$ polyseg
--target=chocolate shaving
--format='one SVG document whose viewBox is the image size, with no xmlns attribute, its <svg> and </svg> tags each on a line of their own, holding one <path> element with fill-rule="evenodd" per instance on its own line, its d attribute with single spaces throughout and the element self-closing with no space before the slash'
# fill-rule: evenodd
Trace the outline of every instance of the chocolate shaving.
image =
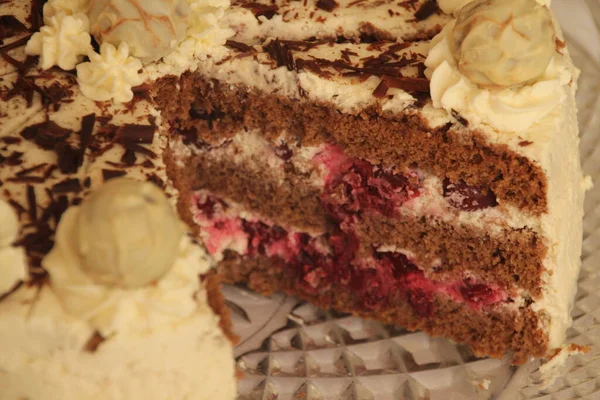
<svg viewBox="0 0 600 400">
<path fill-rule="evenodd" d="M 18 34 L 28 32 L 27 27 L 15 17 L 11 15 L 4 15 L 0 17 L 0 40 L 15 36 Z"/>
<path fill-rule="evenodd" d="M 0 141 L 8 145 L 17 144 L 21 142 L 22 140 L 22 139 L 18 137 L 8 136 L 0 139 Z"/>
<path fill-rule="evenodd" d="M 29 215 L 32 221 L 38 220 L 37 219 L 37 205 L 35 189 L 30 185 L 27 185 L 27 195 L 28 209 Z"/>
<path fill-rule="evenodd" d="M 20 288 L 24 285 L 23 281 L 19 280 L 11 289 L 4 293 L 0 294 L 0 302 L 3 301 L 18 290 Z"/>
<path fill-rule="evenodd" d="M 131 166 L 135 164 L 137 158 L 135 153 L 133 150 L 127 149 L 126 149 L 121 158 L 121 162 L 129 166 Z"/>
<path fill-rule="evenodd" d="M 386 79 L 382 79 L 381 81 L 372 94 L 375 98 L 384 98 L 386 95 L 390 87 Z"/>
<path fill-rule="evenodd" d="M 294 71 L 296 68 L 296 64 L 294 60 L 293 54 L 289 46 L 279 40 L 275 39 L 268 44 L 262 47 L 271 57 L 277 64 L 278 67 L 284 66 L 290 71 Z"/>
<path fill-rule="evenodd" d="M 75 173 L 83 163 L 83 156 L 79 149 L 73 147 L 65 142 L 63 142 L 58 144 L 55 148 L 56 153 L 58 157 L 58 165 L 61 172 L 66 173 Z"/>
<path fill-rule="evenodd" d="M 470 123 L 455 110 L 453 108 L 451 111 L 451 115 L 461 124 L 466 127 L 468 127 Z"/>
<path fill-rule="evenodd" d="M 16 173 L 16 176 L 23 176 L 28 175 L 33 172 L 35 172 L 43 168 L 48 164 L 46 163 L 40 163 L 42 164 L 38 164 L 29 168 L 24 169 Z"/>
<path fill-rule="evenodd" d="M 163 189 L 165 188 L 165 185 L 162 179 L 160 178 L 155 174 L 151 174 L 147 176 L 148 181 L 154 184 L 160 188 Z"/>
<path fill-rule="evenodd" d="M 90 338 L 87 342 L 84 347 L 84 351 L 92 353 L 96 352 L 99 347 L 106 340 L 97 330 Z"/>
<path fill-rule="evenodd" d="M 519 146 L 524 147 L 530 146 L 530 145 L 534 143 L 531 141 L 522 141 L 518 143 Z"/>
<path fill-rule="evenodd" d="M 128 124 L 119 128 L 118 133 L 122 142 L 136 143 L 145 144 L 151 144 L 153 140 L 156 129 L 156 125 L 146 125 Z"/>
<path fill-rule="evenodd" d="M 28 18 L 28 22 L 30 23 L 31 27 L 31 31 L 36 32 L 40 30 L 41 26 L 43 26 L 43 7 L 46 0 L 32 0 L 31 5 L 30 14 Z"/>
<path fill-rule="evenodd" d="M 277 13 L 278 9 L 278 5 L 268 5 L 255 2 L 250 3 L 245 3 L 241 4 L 241 8 L 242 7 L 249 10 L 254 14 L 256 18 L 263 16 L 267 19 L 271 19 Z"/>
<path fill-rule="evenodd" d="M 9 44 L 1 46 L 0 47 L 0 53 L 9 51 L 10 50 L 26 45 L 32 35 L 28 34 L 27 36 L 21 38 L 14 41 Z"/>
<path fill-rule="evenodd" d="M 27 209 L 24 207 L 19 203 L 12 199 L 9 199 L 8 201 L 11 206 L 16 210 L 19 215 L 26 213 L 27 213 Z"/>
<path fill-rule="evenodd" d="M 88 114 L 82 118 L 82 124 L 80 132 L 80 137 L 81 145 L 80 152 L 83 154 L 89 145 L 94 127 L 96 119 L 95 114 Z"/>
<path fill-rule="evenodd" d="M 103 177 L 104 181 L 108 181 L 108 180 L 126 175 L 126 172 L 121 170 L 115 170 L 103 169 L 102 172 Z"/>
<path fill-rule="evenodd" d="M 334 0 L 318 0 L 316 3 L 316 7 L 324 10 L 328 12 L 331 12 L 339 6 L 339 4 Z"/>
<path fill-rule="evenodd" d="M 85 188 L 89 188 L 91 185 L 91 179 L 90 177 L 86 177 L 83 183 L 83 184 Z"/>
<path fill-rule="evenodd" d="M 15 166 L 20 165 L 24 162 L 22 160 L 23 153 L 21 152 L 14 151 L 7 157 L 5 157 L 4 161 L 7 165 L 11 166 Z"/>
<path fill-rule="evenodd" d="M 426 0 L 422 5 L 415 13 L 415 18 L 419 21 L 424 20 L 437 13 L 439 10 L 436 0 Z"/>
<path fill-rule="evenodd" d="M 33 142 L 43 149 L 48 150 L 54 149 L 57 144 L 66 140 L 72 131 L 61 127 L 51 120 L 29 126 L 22 131 L 20 135 L 25 139 Z"/>
<path fill-rule="evenodd" d="M 385 76 L 384 79 L 386 79 L 388 84 L 390 88 L 394 88 L 403 90 L 407 92 L 415 92 L 428 93 L 430 89 L 430 82 L 426 79 L 421 78 L 403 77 L 399 77 Z"/>
<path fill-rule="evenodd" d="M 122 145 L 125 149 L 128 149 L 138 153 L 143 154 L 150 158 L 156 158 L 156 154 L 152 151 L 136 143 L 128 142 L 123 142 Z"/>
<path fill-rule="evenodd" d="M 56 184 L 52 187 L 52 192 L 60 194 L 65 193 L 79 193 L 82 189 L 79 179 L 75 178 L 70 179 L 68 178 Z"/>
<path fill-rule="evenodd" d="M 254 51 L 254 48 L 250 46 L 243 43 L 232 40 L 227 40 L 225 44 L 226 47 L 237 50 L 241 52 L 250 52 Z"/>
</svg>

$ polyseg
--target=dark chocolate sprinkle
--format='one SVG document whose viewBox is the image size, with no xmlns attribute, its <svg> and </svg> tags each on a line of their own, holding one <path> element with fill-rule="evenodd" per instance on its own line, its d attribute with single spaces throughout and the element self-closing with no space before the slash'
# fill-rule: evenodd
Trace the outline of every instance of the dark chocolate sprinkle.
<svg viewBox="0 0 600 400">
<path fill-rule="evenodd" d="M 37 219 L 37 205 L 35 189 L 30 185 L 27 185 L 27 195 L 28 209 L 29 215 L 32 221 L 36 221 Z"/>
<path fill-rule="evenodd" d="M 243 43 L 232 40 L 227 40 L 225 44 L 225 46 L 239 51 L 242 52 L 250 52 L 254 51 L 254 48 L 250 46 Z"/>
<path fill-rule="evenodd" d="M 293 71 L 297 68 L 294 60 L 293 54 L 289 46 L 283 42 L 275 39 L 268 44 L 262 47 L 271 57 L 277 64 L 278 67 L 285 66 L 289 71 Z"/>
<path fill-rule="evenodd" d="M 84 351 L 92 353 L 96 352 L 99 347 L 106 340 L 97 330 L 90 338 L 87 342 L 84 347 Z"/>
<path fill-rule="evenodd" d="M 262 4 L 254 2 L 246 3 L 241 4 L 241 7 L 245 8 L 251 11 L 257 18 L 263 15 L 267 19 L 271 19 L 277 13 L 278 9 L 278 5 L 272 5 Z"/>
<path fill-rule="evenodd" d="M 421 7 L 417 10 L 415 14 L 415 18 L 420 21 L 428 18 L 438 12 L 439 10 L 436 0 L 426 0 Z"/>
<path fill-rule="evenodd" d="M 129 166 L 131 166 L 135 164 L 137 158 L 134 151 L 130 149 L 126 149 L 121 158 L 121 162 Z"/>
<path fill-rule="evenodd" d="M 81 185 L 79 179 L 75 178 L 70 179 L 68 178 L 56 184 L 52 187 L 52 193 L 77 193 L 82 190 Z"/>
<path fill-rule="evenodd" d="M 333 10 L 339 6 L 339 4 L 334 0 L 318 0 L 316 3 L 316 7 L 317 7 L 324 10 L 328 12 L 332 12 Z"/>
<path fill-rule="evenodd" d="M 80 132 L 80 136 L 81 146 L 80 150 L 82 154 L 83 154 L 89 145 L 94 127 L 96 119 L 95 114 L 88 114 L 82 118 L 82 124 Z"/>
<path fill-rule="evenodd" d="M 145 125 L 129 124 L 123 126 L 119 128 L 118 133 L 122 141 L 133 143 L 150 144 L 152 143 L 156 129 L 156 125 Z"/>
<path fill-rule="evenodd" d="M 524 147 L 530 146 L 530 145 L 534 143 L 531 141 L 522 141 L 518 143 L 519 146 Z"/>
<path fill-rule="evenodd" d="M 102 172 L 104 181 L 108 181 L 108 180 L 126 175 L 126 171 L 116 170 L 103 169 Z"/>
<path fill-rule="evenodd" d="M 451 111 L 452 116 L 461 124 L 466 127 L 468 127 L 470 123 L 455 110 L 453 108 Z"/>
</svg>

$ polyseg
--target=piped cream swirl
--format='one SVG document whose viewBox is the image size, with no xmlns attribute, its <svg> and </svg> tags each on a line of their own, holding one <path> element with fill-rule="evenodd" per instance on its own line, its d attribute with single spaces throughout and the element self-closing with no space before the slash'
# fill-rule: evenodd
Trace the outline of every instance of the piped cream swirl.
<svg viewBox="0 0 600 400">
<path fill-rule="evenodd" d="M 510 132 L 524 131 L 549 113 L 559 104 L 564 101 L 567 95 L 567 84 L 571 81 L 572 73 L 566 64 L 562 55 L 556 52 L 542 75 L 528 85 L 516 88 L 492 89 L 484 89 L 479 87 L 460 72 L 451 48 L 452 33 L 456 22 L 454 21 L 446 25 L 439 35 L 433 39 L 431 49 L 425 63 L 427 76 L 430 80 L 431 95 L 434 107 L 458 112 L 472 123 L 489 125 L 501 131 Z"/>
</svg>

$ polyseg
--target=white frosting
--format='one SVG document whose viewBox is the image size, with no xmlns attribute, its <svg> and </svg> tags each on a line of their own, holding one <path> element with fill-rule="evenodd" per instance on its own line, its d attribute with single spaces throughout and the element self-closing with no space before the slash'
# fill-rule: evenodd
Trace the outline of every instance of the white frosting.
<svg viewBox="0 0 600 400">
<path fill-rule="evenodd" d="M 83 14 L 66 15 L 62 12 L 48 18 L 46 25 L 41 28 L 40 31 L 33 34 L 26 47 L 26 53 L 29 55 L 40 55 L 40 64 L 43 69 L 48 69 L 56 65 L 65 70 L 72 70 L 83 58 L 91 48 L 91 38 L 89 34 L 89 22 L 87 17 Z"/>
<path fill-rule="evenodd" d="M 235 32 L 224 24 L 222 20 L 226 10 L 230 5 L 230 0 L 188 0 L 191 11 L 190 22 L 187 31 L 187 38 L 170 54 L 163 58 L 163 62 L 168 66 L 174 66 L 181 72 L 189 67 L 191 61 L 195 59 L 200 60 L 205 60 L 208 56 L 217 57 L 226 50 L 222 47 L 227 39 L 233 36 Z M 164 68 L 160 65 L 155 65 L 151 67 L 152 70 Z"/>
<path fill-rule="evenodd" d="M 89 4 L 89 0 L 49 0 L 44 4 L 43 11 L 43 16 L 45 25 L 50 25 L 50 18 L 56 16 L 63 16 L 67 15 L 70 16 L 78 14 L 87 14 Z"/>
<path fill-rule="evenodd" d="M 154 284 L 134 289 L 108 286 L 96 283 L 82 268 L 79 256 L 69 243 L 69 238 L 76 223 L 77 207 L 70 207 L 64 215 L 59 229 L 55 248 L 44 260 L 43 264 L 50 275 L 52 288 L 64 309 L 73 315 L 87 321 L 106 338 L 114 333 L 144 331 L 175 323 L 192 315 L 197 307 L 193 294 L 199 290 L 199 275 L 208 272 L 210 263 L 206 255 L 186 236 L 181 239 L 176 261 L 168 272 Z"/>
<path fill-rule="evenodd" d="M 94 326 L 65 312 L 54 293 L 47 285 L 40 289 L 23 287 L 0 303 L 0 385 L 3 399 L 56 400 L 131 400 L 135 399 L 154 400 L 177 399 L 200 400 L 235 400 L 236 386 L 232 346 L 218 327 L 219 320 L 205 301 L 206 291 L 196 284 L 197 309 L 184 318 L 180 318 L 175 322 L 143 331 L 120 331 L 100 344 L 95 351 L 86 350 L 87 344 L 94 335 Z M 137 310 L 132 307 L 127 317 L 141 323 Z M 150 306 L 140 301 L 139 305 L 146 309 Z M 189 265 L 189 269 L 202 269 L 202 267 Z M 196 258 L 193 263 L 200 264 Z"/>
<path fill-rule="evenodd" d="M 112 44 L 106 43 L 101 44 L 100 54 L 90 51 L 88 55 L 91 61 L 82 63 L 77 66 L 77 79 L 81 90 L 86 97 L 96 101 L 105 101 L 112 100 L 117 103 L 128 102 L 133 98 L 132 86 L 133 87 L 143 84 L 143 79 L 139 72 L 142 68 L 142 64 L 140 60 L 129 56 L 129 52 L 128 45 L 122 41 L 117 50 Z"/>
<path fill-rule="evenodd" d="M 560 347 L 565 339 L 566 331 L 572 322 L 570 313 L 577 287 L 577 276 L 580 270 L 583 232 L 582 226 L 584 193 L 589 187 L 589 182 L 583 178 L 580 164 L 578 147 L 579 143 L 576 106 L 573 87 L 573 92 L 557 111 L 563 116 L 563 120 L 557 124 L 557 118 L 546 119 L 537 129 L 536 135 L 550 139 L 542 164 L 548 177 L 548 213 L 541 215 L 541 235 L 546 238 L 548 253 L 543 266 L 548 270 L 544 275 L 543 298 L 532 304 L 532 310 L 543 311 L 548 317 L 547 325 L 550 348 Z"/>
<path fill-rule="evenodd" d="M 116 1 L 112 0 L 96 0 L 91 3 L 89 16 L 90 18 L 91 32 L 99 43 L 110 43 L 117 47 L 122 41 L 128 44 L 132 56 L 139 58 L 143 63 L 147 63 L 158 60 L 173 50 L 185 37 L 189 19 L 190 9 L 186 0 L 155 0 L 151 1 L 129 0 Z"/>
<path fill-rule="evenodd" d="M 455 13 L 459 11 L 466 5 L 472 2 L 474 0 L 437 0 L 438 5 L 443 12 L 447 14 L 451 14 Z M 539 4 L 550 7 L 551 0 L 536 0 Z"/>
<path fill-rule="evenodd" d="M 0 292 L 0 296 L 12 289 L 21 281 L 27 280 L 27 264 L 24 249 L 19 247 L 13 247 L 12 243 L 17 239 L 20 227 L 18 219 L 11 206 L 0 198 Z"/>
<path fill-rule="evenodd" d="M 520 132 L 525 131 L 548 114 L 567 98 L 568 84 L 572 78 L 572 74 L 563 56 L 557 53 L 551 61 L 542 77 L 532 84 L 524 87 L 493 90 L 480 88 L 459 72 L 456 62 L 450 48 L 449 39 L 455 23 L 451 21 L 432 42 L 432 48 L 425 63 L 427 67 L 426 74 L 430 79 L 431 95 L 434 107 L 442 108 L 450 112 L 454 110 L 458 112 L 470 122 L 476 124 L 486 124 L 505 132 Z"/>
</svg>

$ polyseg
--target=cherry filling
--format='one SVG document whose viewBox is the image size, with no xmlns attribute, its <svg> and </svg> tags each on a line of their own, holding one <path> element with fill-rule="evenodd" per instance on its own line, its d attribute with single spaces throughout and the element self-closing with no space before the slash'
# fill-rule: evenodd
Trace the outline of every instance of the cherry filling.
<svg viewBox="0 0 600 400">
<path fill-rule="evenodd" d="M 381 252 L 374 249 L 369 254 L 359 253 L 359 240 L 352 231 L 316 237 L 304 233 L 288 231 L 277 225 L 271 225 L 262 221 L 244 219 L 227 212 L 229 208 L 225 202 L 210 195 L 196 196 L 196 218 L 210 235 L 207 246 L 211 254 L 225 248 L 213 239 L 217 238 L 227 244 L 231 243 L 232 238 L 244 240 L 242 254 L 246 256 L 262 256 L 277 262 L 284 262 L 286 270 L 291 273 L 297 289 L 309 295 L 321 295 L 334 286 L 346 286 L 357 298 L 355 306 L 365 310 L 375 310 L 396 304 L 399 299 L 404 299 L 418 315 L 429 318 L 435 311 L 434 297 L 439 294 L 448 296 L 458 303 L 465 303 L 476 309 L 506 301 L 508 296 L 500 288 L 467 279 L 450 282 L 439 282 L 429 279 L 406 255 L 396 252 Z"/>
<path fill-rule="evenodd" d="M 411 199 L 419 195 L 420 180 L 416 171 L 408 171 L 403 174 L 393 170 L 385 171 L 371 164 L 364 160 L 346 157 L 342 151 L 336 147 L 330 145 L 314 158 L 315 162 L 324 166 L 327 171 L 324 191 L 321 200 L 329 214 L 337 221 L 342 221 L 354 215 L 366 211 L 375 211 L 387 217 L 393 216 L 396 208 Z"/>
<path fill-rule="evenodd" d="M 277 262 L 283 262 L 298 290 L 309 295 L 321 295 L 334 286 L 343 286 L 353 293 L 357 303 L 353 306 L 368 310 L 375 310 L 398 303 L 403 298 L 419 316 L 430 317 L 435 311 L 435 297 L 440 294 L 448 296 L 458 303 L 465 303 L 476 309 L 506 301 L 508 295 L 498 287 L 466 279 L 449 282 L 432 281 L 405 254 L 362 249 L 359 256 L 360 243 L 353 227 L 363 212 L 375 212 L 388 217 L 393 217 L 398 206 L 420 195 L 421 177 L 417 171 L 408 170 L 403 173 L 393 170 L 383 170 L 363 160 L 348 157 L 338 148 L 330 145 L 314 157 L 313 161 L 324 166 L 326 172 L 324 189 L 321 196 L 321 203 L 329 215 L 339 226 L 337 233 L 314 237 L 304 233 L 291 231 L 264 221 L 241 218 L 223 201 L 203 191 L 197 193 L 194 199 L 195 219 L 201 226 L 206 246 L 211 254 L 217 254 L 226 249 L 232 249 L 245 256 L 262 256 Z M 444 195 L 449 203 L 458 208 L 469 211 L 496 206 L 496 197 L 491 191 L 469 186 L 462 182 L 453 185 L 446 179 L 444 183 Z M 282 147 L 278 155 L 283 159 L 289 159 L 291 153 Z"/>
</svg>

